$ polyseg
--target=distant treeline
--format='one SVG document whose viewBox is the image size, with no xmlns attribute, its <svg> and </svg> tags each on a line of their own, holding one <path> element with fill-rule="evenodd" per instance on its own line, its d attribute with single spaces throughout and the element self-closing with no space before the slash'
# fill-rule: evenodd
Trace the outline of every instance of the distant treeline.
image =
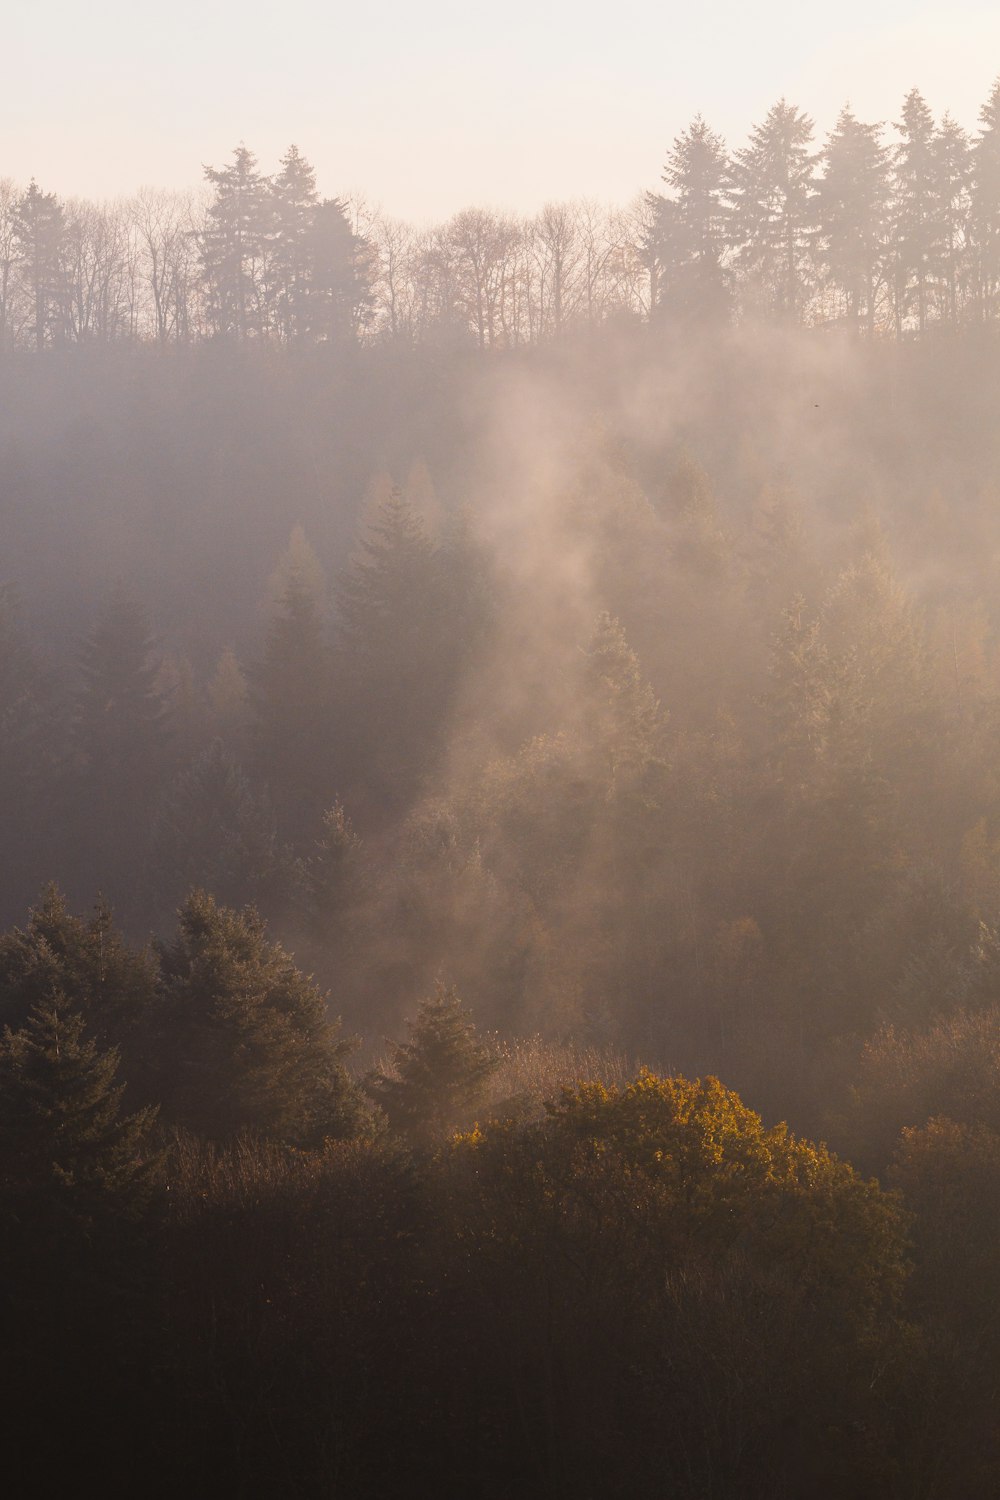
<svg viewBox="0 0 1000 1500">
<path fill-rule="evenodd" d="M 815 139 L 812 119 L 782 98 L 752 130 L 747 146 L 731 152 L 700 116 L 675 140 L 662 173 L 667 193 L 646 193 L 622 210 L 585 201 L 551 202 L 530 218 L 474 206 L 429 229 L 419 229 L 359 202 L 319 197 L 313 169 L 294 145 L 269 177 L 242 143 L 224 168 L 206 168 L 206 189 L 191 195 L 144 190 L 132 198 L 95 204 L 0 180 L 0 350 L 90 341 L 174 344 L 212 338 L 342 346 L 355 341 L 393 340 L 514 348 L 611 321 L 772 320 L 788 325 L 839 324 L 870 335 L 924 333 L 931 327 L 994 323 L 1000 311 L 1000 79 L 980 112 L 980 128 L 973 137 L 946 113 L 939 123 L 916 88 L 904 98 L 889 140 L 883 123 L 861 122 L 846 107 L 823 143 Z"/>
</svg>

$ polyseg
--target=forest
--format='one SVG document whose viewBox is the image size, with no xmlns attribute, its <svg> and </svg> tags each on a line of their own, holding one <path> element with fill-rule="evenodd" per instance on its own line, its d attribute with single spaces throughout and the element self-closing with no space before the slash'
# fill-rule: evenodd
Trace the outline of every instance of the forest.
<svg viewBox="0 0 1000 1500">
<path fill-rule="evenodd" d="M 668 151 L 662 187 L 623 211 L 554 202 L 529 221 L 478 208 L 421 231 L 319 190 L 295 146 L 268 178 L 245 144 L 188 199 L 153 193 L 102 205 L 0 183 L 0 1185 L 7 1469 L 20 1496 L 49 1496 L 86 1472 L 110 1495 L 601 1497 L 644 1491 L 696 1500 L 953 1500 L 997 1494 L 1000 1339 L 1000 80 L 973 136 L 908 93 L 892 140 L 845 109 L 825 143 L 784 99 L 732 154 L 699 117 Z"/>
</svg>

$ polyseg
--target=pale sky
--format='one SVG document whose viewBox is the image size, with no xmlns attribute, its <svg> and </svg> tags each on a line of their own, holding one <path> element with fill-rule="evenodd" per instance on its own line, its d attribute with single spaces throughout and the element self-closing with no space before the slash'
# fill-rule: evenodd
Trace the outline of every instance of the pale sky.
<svg viewBox="0 0 1000 1500">
<path fill-rule="evenodd" d="M 937 115 L 948 110 L 970 129 L 1000 69 L 1000 2 L 917 0 L 846 0 L 829 7 L 802 0 L 720 0 L 708 5 L 599 0 L 429 0 L 424 5 L 378 0 L 368 12 L 355 2 L 175 0 L 149 7 L 123 0 L 4 0 L 5 66 L 0 95 L 0 174 L 68 197 L 128 194 L 143 184 L 173 188 L 198 187 L 204 164 L 221 165 L 242 138 L 269 172 L 292 141 L 316 167 L 320 191 L 333 196 L 357 190 L 395 216 L 432 221 L 476 202 L 530 212 L 550 198 L 588 197 L 623 203 L 657 182 L 668 145 L 698 111 L 735 147 L 781 95 L 811 113 L 822 135 L 847 99 L 861 119 L 895 119 L 905 91 L 917 85 Z"/>
</svg>

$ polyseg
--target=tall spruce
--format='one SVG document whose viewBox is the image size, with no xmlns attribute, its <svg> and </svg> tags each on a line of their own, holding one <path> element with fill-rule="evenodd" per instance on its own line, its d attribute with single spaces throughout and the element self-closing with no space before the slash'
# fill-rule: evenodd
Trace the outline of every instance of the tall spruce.
<svg viewBox="0 0 1000 1500">
<path fill-rule="evenodd" d="M 343 1063 L 352 1045 L 338 1036 L 338 1024 L 328 1018 L 326 998 L 280 945 L 268 940 L 264 922 L 252 908 L 238 911 L 222 907 L 206 892 L 193 892 L 181 910 L 176 939 L 160 945 L 161 995 L 157 1057 L 165 1116 L 172 1122 L 214 1140 L 230 1139 L 247 1130 L 287 1143 L 307 1145 L 353 1134 L 363 1120 L 363 1110 Z"/>
<path fill-rule="evenodd" d="M 888 152 L 881 139 L 882 125 L 861 123 L 846 106 L 841 112 L 821 154 L 823 172 L 817 184 L 817 241 L 829 288 L 839 296 L 848 325 L 856 331 L 875 332 L 878 294 L 884 275 L 889 208 L 888 195 Z"/>
<path fill-rule="evenodd" d="M 33 1006 L 23 1025 L 13 1032 L 8 1028 L 0 1045 L 0 1225 L 5 1239 L 29 1233 L 37 1250 L 48 1246 L 52 1237 L 73 1231 L 91 1234 L 110 1220 L 135 1217 L 145 1205 L 157 1159 L 150 1134 L 156 1114 L 151 1108 L 125 1115 L 122 1110 L 123 1085 L 116 1081 L 119 1059 L 115 1049 L 103 1050 L 85 1032 L 84 1020 L 56 986 Z"/>
<path fill-rule="evenodd" d="M 353 564 L 341 578 L 337 592 L 338 652 L 352 729 L 354 771 L 389 804 L 406 802 L 429 769 L 453 689 L 456 640 L 450 629 L 447 593 L 437 553 L 420 519 L 397 487 L 382 502 L 360 541 Z"/>
<path fill-rule="evenodd" d="M 954 327 L 959 321 L 962 297 L 969 279 L 969 187 L 971 167 L 971 146 L 967 132 L 946 112 L 933 142 L 936 208 L 940 226 L 940 294 L 942 318 Z"/>
<path fill-rule="evenodd" d="M 298 840 L 308 836 L 334 792 L 330 784 L 331 727 L 331 654 L 323 608 L 324 583 L 317 557 L 297 527 L 271 581 L 270 592 L 276 594 L 261 657 L 250 673 L 251 730 L 257 771 L 266 783 L 285 832 Z"/>
<path fill-rule="evenodd" d="M 928 105 L 916 88 L 904 98 L 900 119 L 894 125 L 901 139 L 892 152 L 893 232 L 895 271 L 895 320 L 898 334 L 910 316 L 915 314 L 917 329 L 923 334 L 927 324 L 933 293 L 941 269 L 943 231 L 934 121 Z"/>
<path fill-rule="evenodd" d="M 974 252 L 976 309 L 980 320 L 988 324 L 996 319 L 1000 302 L 1000 80 L 998 78 L 980 112 L 980 128 L 972 150 L 970 230 Z"/>
<path fill-rule="evenodd" d="M 801 320 L 808 294 L 813 212 L 812 180 L 814 157 L 810 150 L 814 122 L 782 98 L 769 112 L 763 123 L 753 128 L 748 146 L 734 153 L 728 197 L 732 209 L 728 232 L 752 303 L 758 300 L 762 313 L 785 323 Z"/>
<path fill-rule="evenodd" d="M 242 142 L 233 153 L 232 161 L 222 168 L 204 167 L 205 177 L 215 192 L 208 208 L 200 246 L 210 320 L 216 334 L 241 340 L 267 332 L 270 290 L 268 260 L 272 205 L 266 178 L 257 169 L 257 158 Z"/>
<path fill-rule="evenodd" d="M 661 175 L 670 195 L 656 197 L 654 238 L 660 266 L 660 308 L 663 313 L 686 320 L 711 321 L 727 315 L 729 296 L 724 260 L 727 240 L 728 213 L 725 194 L 729 178 L 729 162 L 724 142 L 698 115 L 687 130 L 675 139 Z"/>
<path fill-rule="evenodd" d="M 476 1037 L 474 1022 L 456 992 L 439 984 L 433 996 L 422 1001 L 410 1026 L 408 1041 L 394 1044 L 387 1067 L 371 1071 L 364 1085 L 386 1114 L 391 1128 L 415 1143 L 427 1144 L 471 1123 L 472 1114 L 483 1099 L 487 1083 L 500 1063 Z"/>
<path fill-rule="evenodd" d="M 17 205 L 13 226 L 17 262 L 29 297 L 31 335 L 36 351 L 61 341 L 65 333 L 66 275 L 64 260 L 66 228 L 65 211 L 55 195 L 43 193 L 33 179 Z"/>
</svg>

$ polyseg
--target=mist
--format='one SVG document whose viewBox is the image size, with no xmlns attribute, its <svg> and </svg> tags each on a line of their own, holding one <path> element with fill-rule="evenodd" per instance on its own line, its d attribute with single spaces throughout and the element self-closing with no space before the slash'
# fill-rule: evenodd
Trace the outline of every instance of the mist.
<svg viewBox="0 0 1000 1500">
<path fill-rule="evenodd" d="M 39 1411 L 78 1412 L 89 1463 L 112 1450 L 114 1485 L 145 1493 L 607 1495 L 633 1485 L 684 1496 L 987 1496 L 1000 1476 L 993 1432 L 1000 1120 L 995 1101 L 1000 1010 L 1000 82 L 971 135 L 909 91 L 893 133 L 844 109 L 827 132 L 782 98 L 732 150 L 699 115 L 667 151 L 661 183 L 620 208 L 555 198 L 530 217 L 476 206 L 420 227 L 321 189 L 297 146 L 267 170 L 244 143 L 190 191 L 91 202 L 5 179 L 0 188 L 0 1188 L 14 1350 L 27 1365 L 15 1466 L 41 1494 L 68 1471 L 70 1439 L 43 1455 Z"/>
</svg>

